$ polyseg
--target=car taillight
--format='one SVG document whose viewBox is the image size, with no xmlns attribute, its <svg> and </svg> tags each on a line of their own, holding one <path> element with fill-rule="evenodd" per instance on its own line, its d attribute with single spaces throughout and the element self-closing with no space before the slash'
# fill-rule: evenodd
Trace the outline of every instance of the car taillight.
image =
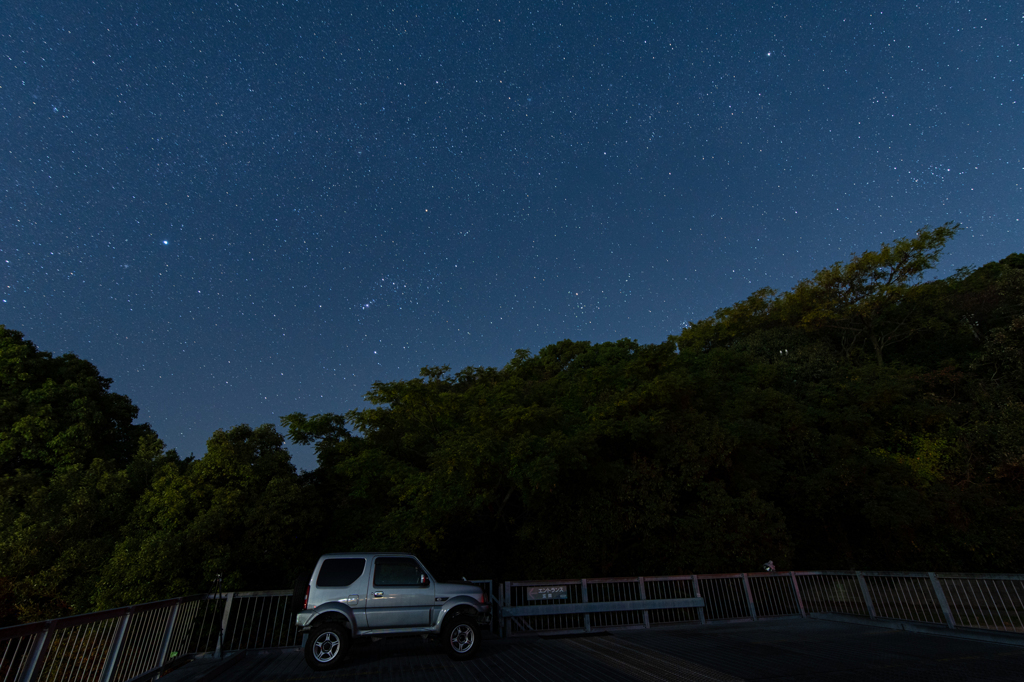
<svg viewBox="0 0 1024 682">
<path fill-rule="evenodd" d="M 306 610 L 308 608 L 309 592 L 310 588 L 307 584 L 304 602 L 303 606 L 303 610 Z"/>
<path fill-rule="evenodd" d="M 484 604 L 488 603 L 488 592 L 484 591 L 481 596 L 481 603 Z"/>
</svg>

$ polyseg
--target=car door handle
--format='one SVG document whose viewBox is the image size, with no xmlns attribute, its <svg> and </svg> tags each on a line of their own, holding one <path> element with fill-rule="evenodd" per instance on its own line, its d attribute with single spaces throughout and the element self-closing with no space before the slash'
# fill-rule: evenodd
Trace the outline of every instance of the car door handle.
<svg viewBox="0 0 1024 682">
<path fill-rule="evenodd" d="M 383 598 L 384 594 L 382 590 L 378 592 L 373 592 L 373 597 L 376 598 Z"/>
</svg>

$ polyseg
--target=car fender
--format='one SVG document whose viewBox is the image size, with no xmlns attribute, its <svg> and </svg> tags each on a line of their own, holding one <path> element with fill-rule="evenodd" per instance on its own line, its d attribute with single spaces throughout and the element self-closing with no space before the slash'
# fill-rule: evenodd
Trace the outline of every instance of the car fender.
<svg viewBox="0 0 1024 682">
<path fill-rule="evenodd" d="M 336 618 L 340 616 L 347 620 L 351 629 L 351 634 L 355 637 L 358 633 L 358 627 L 354 612 L 349 605 L 336 601 L 322 603 L 314 609 L 312 611 L 305 623 L 303 629 L 311 628 L 319 622 Z"/>
<path fill-rule="evenodd" d="M 446 601 L 438 610 L 438 614 L 435 620 L 435 627 L 440 626 L 448 615 L 450 613 L 456 609 L 462 607 L 460 610 L 466 610 L 466 607 L 473 609 L 474 613 L 479 614 L 485 612 L 485 605 L 481 604 L 478 600 L 464 595 L 452 597 Z"/>
</svg>

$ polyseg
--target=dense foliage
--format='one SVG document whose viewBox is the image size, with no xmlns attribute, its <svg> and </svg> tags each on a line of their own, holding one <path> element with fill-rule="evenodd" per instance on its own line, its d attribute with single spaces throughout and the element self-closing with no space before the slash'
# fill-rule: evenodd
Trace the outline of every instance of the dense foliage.
<svg viewBox="0 0 1024 682">
<path fill-rule="evenodd" d="M 369 408 L 338 415 L 290 415 L 281 421 L 290 441 L 315 446 L 319 467 L 297 474 L 273 425 L 215 432 L 202 459 L 181 461 L 144 426 L 132 425 L 135 409 L 84 361 L 41 353 L 13 331 L 0 333 L 0 619 L 23 620 L 207 589 L 221 575 L 225 588 L 281 588 L 325 550 L 386 549 L 416 551 L 440 574 L 530 578 L 755 570 L 770 558 L 782 569 L 909 569 L 1020 572 L 1024 561 L 1024 254 L 938 280 L 923 280 L 959 227 L 945 224 L 826 268 L 785 293 L 763 289 L 659 344 L 558 342 L 533 354 L 521 350 L 504 368 L 425 368 L 417 379 L 373 384 Z"/>
</svg>

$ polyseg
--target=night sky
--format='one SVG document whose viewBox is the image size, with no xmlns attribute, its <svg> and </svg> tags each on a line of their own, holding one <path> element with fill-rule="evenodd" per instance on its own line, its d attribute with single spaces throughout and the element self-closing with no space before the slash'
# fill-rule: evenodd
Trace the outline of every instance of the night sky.
<svg viewBox="0 0 1024 682">
<path fill-rule="evenodd" d="M 534 351 L 562 339 L 654 343 L 765 285 L 785 289 L 822 267 L 929 225 L 961 221 L 967 228 L 949 246 L 937 276 L 1024 250 L 1024 11 L 1020 2 L 619 2 L 580 4 L 551 1 L 430 3 L 4 0 L 0 16 L 0 324 L 21 331 L 43 350 L 85 357 L 134 401 L 168 446 L 199 457 L 214 429 L 273 422 L 289 412 L 341 412 L 360 407 L 373 381 L 412 378 L 424 365 L 504 365 L 519 347 Z M 292 448 L 298 467 L 315 467 L 310 451 Z"/>
</svg>

